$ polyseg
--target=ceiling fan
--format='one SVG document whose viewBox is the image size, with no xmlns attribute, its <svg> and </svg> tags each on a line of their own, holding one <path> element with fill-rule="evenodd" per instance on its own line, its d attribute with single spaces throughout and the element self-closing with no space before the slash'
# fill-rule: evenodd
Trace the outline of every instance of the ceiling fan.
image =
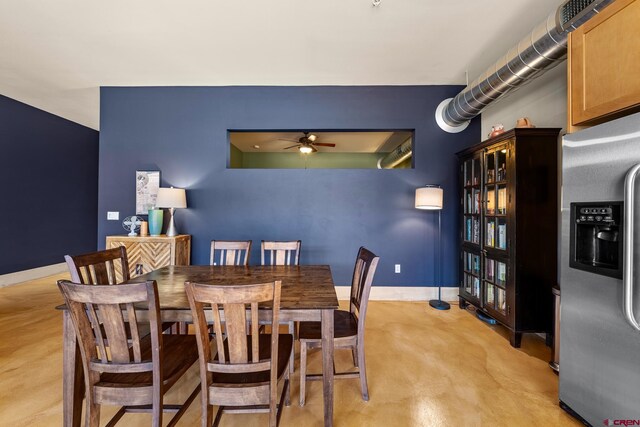
<svg viewBox="0 0 640 427">
<path fill-rule="evenodd" d="M 317 136 L 308 132 L 304 132 L 304 135 L 298 139 L 298 143 L 294 145 L 284 148 L 285 150 L 297 147 L 301 153 L 305 154 L 319 151 L 315 148 L 318 146 L 329 147 L 335 147 L 337 144 L 330 143 L 326 143 L 316 142 Z"/>
</svg>

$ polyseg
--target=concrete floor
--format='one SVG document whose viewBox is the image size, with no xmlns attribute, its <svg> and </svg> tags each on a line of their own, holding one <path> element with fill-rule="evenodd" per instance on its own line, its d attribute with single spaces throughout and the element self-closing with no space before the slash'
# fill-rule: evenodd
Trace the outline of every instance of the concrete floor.
<svg viewBox="0 0 640 427">
<path fill-rule="evenodd" d="M 447 312 L 432 310 L 424 302 L 370 302 L 367 321 L 366 349 L 370 402 L 361 401 L 358 380 L 336 380 L 334 424 L 340 426 L 580 426 L 557 406 L 558 378 L 548 367 L 550 351 L 537 335 L 524 335 L 521 350 L 510 347 L 505 329 L 498 326 L 488 326 L 455 305 Z M 53 309 L 63 301 L 54 283 L 61 275 L 0 289 L 0 426 L 60 426 L 62 421 L 62 328 L 61 313 Z M 301 408 L 298 404 L 298 359 L 293 377 L 292 405 L 284 409 L 281 426 L 322 426 L 322 397 L 321 382 L 308 382 L 307 387 L 307 404 Z M 185 398 L 197 383 L 197 364 L 166 396 L 165 402 L 176 402 Z M 221 425 L 249 427 L 267 424 L 267 414 L 223 415 Z M 195 426 L 200 424 L 200 407 L 198 397 L 178 424 Z M 151 418 L 145 414 L 127 414 L 119 424 L 126 426 L 148 426 Z M 350 351 L 338 351 L 336 355 L 337 370 L 351 367 Z M 309 372 L 319 372 L 320 354 L 316 351 L 310 355 Z M 102 408 L 101 426 L 107 422 L 116 408 Z"/>
</svg>

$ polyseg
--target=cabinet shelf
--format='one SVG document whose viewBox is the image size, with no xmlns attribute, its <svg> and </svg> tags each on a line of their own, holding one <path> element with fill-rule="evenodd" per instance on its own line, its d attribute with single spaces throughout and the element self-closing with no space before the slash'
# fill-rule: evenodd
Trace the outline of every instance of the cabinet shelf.
<svg viewBox="0 0 640 427">
<path fill-rule="evenodd" d="M 514 129 L 459 153 L 460 171 L 460 188 L 463 202 L 459 223 L 462 228 L 459 296 L 461 309 L 470 304 L 488 314 L 509 329 L 511 345 L 519 348 L 522 332 L 539 332 L 550 333 L 553 318 L 551 289 L 557 280 L 557 138 L 561 129 Z M 470 173 L 481 176 L 481 185 L 466 186 Z M 481 206 L 477 213 L 464 213 L 468 206 Z"/>
</svg>

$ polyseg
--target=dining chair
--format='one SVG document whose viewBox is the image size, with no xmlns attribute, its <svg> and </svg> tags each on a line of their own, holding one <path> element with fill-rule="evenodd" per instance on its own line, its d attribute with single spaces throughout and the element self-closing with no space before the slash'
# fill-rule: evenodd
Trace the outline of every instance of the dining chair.
<svg viewBox="0 0 640 427">
<path fill-rule="evenodd" d="M 261 265 L 299 265 L 299 259 L 301 247 L 301 241 L 267 241 L 261 240 Z M 297 328 L 297 323 L 293 321 L 283 322 L 288 325 L 289 334 L 296 336 Z M 290 372 L 294 373 L 295 357 L 295 347 L 291 355 L 290 366 Z"/>
<path fill-rule="evenodd" d="M 162 425 L 162 411 L 176 412 L 167 425 L 174 426 L 198 394 L 199 386 L 195 389 L 182 405 L 163 405 L 163 396 L 198 359 L 196 338 L 192 335 L 162 335 L 159 301 L 156 282 L 124 283 L 116 286 L 97 284 L 91 286 L 60 280 L 58 285 L 70 314 L 78 341 L 84 373 L 86 406 L 85 413 L 85 426 L 98 427 L 100 420 L 100 404 L 122 406 L 107 425 L 112 426 L 128 412 L 152 412 L 152 426 L 157 427 Z M 139 309 L 143 306 L 148 314 L 146 323 L 139 317 L 134 305 Z M 150 333 L 143 337 L 138 324 L 147 323 Z M 127 322 L 131 331 L 130 338 L 125 331 Z"/>
<path fill-rule="evenodd" d="M 291 241 L 262 241 L 261 243 L 261 265 L 299 265 L 299 260 L 301 245 L 301 240 Z"/>
<path fill-rule="evenodd" d="M 71 281 L 75 283 L 86 284 L 115 284 L 130 281 L 130 274 L 126 249 L 123 245 L 118 247 L 76 256 L 65 255 L 64 257 L 71 277 Z"/>
<path fill-rule="evenodd" d="M 252 244 L 252 240 L 235 241 L 211 240 L 210 259 L 210 265 L 225 265 L 248 266 Z"/>
<path fill-rule="evenodd" d="M 276 426 L 279 422 L 283 405 L 289 405 L 290 397 L 288 362 L 293 346 L 293 335 L 277 333 L 280 305 L 281 281 L 250 285 L 211 285 L 186 282 L 185 287 L 194 322 L 198 344 L 201 386 L 201 402 L 202 406 L 201 423 L 202 427 L 218 426 L 223 413 L 269 412 L 269 426 Z M 271 334 L 259 334 L 258 304 L 265 304 L 271 307 Z M 214 339 L 210 342 L 208 319 L 213 319 Z M 218 410 L 213 420 L 213 408 L 217 404 Z M 278 399 L 278 387 L 282 382 L 282 391 Z"/>
<path fill-rule="evenodd" d="M 349 311 L 341 310 L 334 310 L 334 349 L 351 349 L 354 365 L 359 370 L 354 372 L 344 372 L 334 373 L 335 378 L 360 378 L 362 396 L 365 401 L 369 400 L 365 361 L 364 343 L 365 321 L 369 296 L 372 283 L 378 263 L 379 257 L 364 247 L 360 247 L 358 253 L 355 264 L 350 294 Z M 300 322 L 298 335 L 300 342 L 300 407 L 305 405 L 306 380 L 321 380 L 323 375 L 310 375 L 306 373 L 307 353 L 308 349 L 321 348 L 321 322 Z"/>
<path fill-rule="evenodd" d="M 116 285 L 130 280 L 130 273 L 126 249 L 123 245 L 118 247 L 75 256 L 65 255 L 64 257 L 73 283 L 94 285 L 97 284 L 103 284 Z M 162 324 L 162 330 L 172 329 L 172 333 L 177 333 L 185 328 L 174 322 L 167 322 Z M 128 322 L 126 325 L 128 335 L 130 338 Z"/>
</svg>

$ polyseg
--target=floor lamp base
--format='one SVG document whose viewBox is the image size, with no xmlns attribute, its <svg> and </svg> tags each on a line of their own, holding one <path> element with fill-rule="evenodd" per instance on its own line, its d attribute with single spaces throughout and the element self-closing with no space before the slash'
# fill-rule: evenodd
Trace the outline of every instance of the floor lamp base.
<svg viewBox="0 0 640 427">
<path fill-rule="evenodd" d="M 429 301 L 429 305 L 434 308 L 438 310 L 449 310 L 450 308 L 450 304 L 444 301 L 440 300 L 435 300 L 435 299 Z"/>
</svg>

